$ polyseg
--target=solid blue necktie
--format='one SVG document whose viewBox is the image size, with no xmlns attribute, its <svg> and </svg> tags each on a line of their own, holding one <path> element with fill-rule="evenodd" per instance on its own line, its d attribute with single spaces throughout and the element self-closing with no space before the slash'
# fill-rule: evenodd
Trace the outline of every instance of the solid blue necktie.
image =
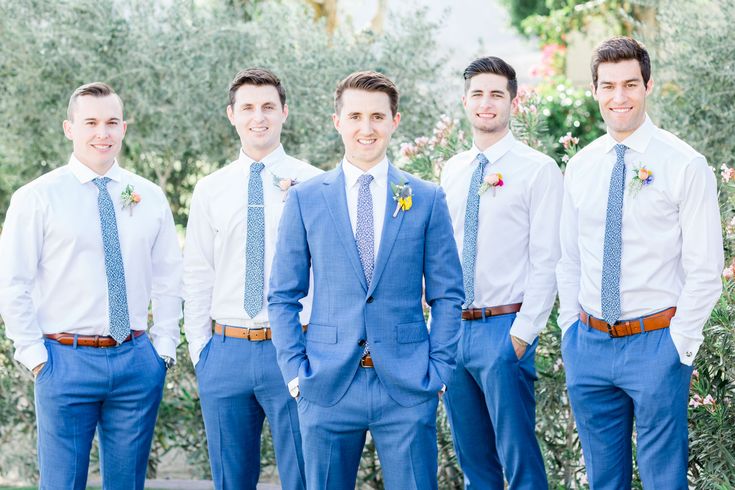
<svg viewBox="0 0 735 490">
<path fill-rule="evenodd" d="M 109 324 L 110 334 L 118 343 L 122 343 L 130 334 L 130 325 L 126 289 L 124 269 L 114 207 L 111 197 L 106 187 L 110 179 L 106 177 L 92 179 L 99 190 L 98 197 L 98 207 L 100 219 L 103 243 L 105 265 L 108 288 L 109 314 Z"/>
<path fill-rule="evenodd" d="M 463 278 L 465 293 L 465 299 L 464 308 L 468 308 L 474 300 L 474 282 L 477 245 L 478 224 L 480 196 L 478 192 L 482 182 L 485 167 L 489 162 L 483 153 L 479 153 L 475 160 L 479 163 L 472 175 L 468 195 L 464 226 L 464 238 L 462 254 L 462 262 Z"/>
<path fill-rule="evenodd" d="M 265 220 L 262 173 L 265 164 L 255 161 L 251 166 L 248 187 L 248 197 L 247 220 L 245 285 L 244 300 L 244 307 L 247 314 L 252 318 L 262 309 L 264 285 Z"/>
<path fill-rule="evenodd" d="M 357 208 L 357 217 L 356 232 L 355 236 L 360 259 L 368 286 L 370 285 L 372 278 L 374 266 L 374 237 L 373 206 L 370 186 L 373 176 L 369 174 L 364 174 L 358 178 L 359 186 Z"/>
<path fill-rule="evenodd" d="M 603 261 L 601 284 L 601 302 L 602 318 L 611 326 L 619 320 L 621 312 L 620 291 L 621 258 L 622 252 L 622 221 L 625 179 L 625 165 L 624 156 L 627 149 L 625 145 L 615 144 L 616 160 L 611 176 L 609 190 L 604 240 Z"/>
</svg>

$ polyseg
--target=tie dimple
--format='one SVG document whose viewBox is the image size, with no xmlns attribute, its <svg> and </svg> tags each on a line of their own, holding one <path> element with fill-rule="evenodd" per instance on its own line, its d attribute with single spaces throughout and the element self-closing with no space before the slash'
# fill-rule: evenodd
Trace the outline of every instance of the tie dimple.
<svg viewBox="0 0 735 490">
<path fill-rule="evenodd" d="M 370 184 L 374 177 L 369 174 L 364 174 L 358 178 L 359 186 L 357 208 L 357 220 L 355 237 L 357 244 L 358 252 L 368 286 L 370 286 L 374 267 L 374 238 L 373 207 L 372 198 L 370 190 Z"/>
<path fill-rule="evenodd" d="M 622 220 L 625 182 L 625 162 L 624 158 L 627 147 L 621 144 L 615 145 L 616 161 L 611 175 L 609 189 L 604 240 L 602 275 L 601 280 L 601 302 L 602 318 L 610 325 L 616 323 L 620 316 L 621 311 L 620 292 L 620 283 L 622 244 Z"/>
<path fill-rule="evenodd" d="M 122 343 L 130 334 L 130 325 L 126 289 L 125 277 L 114 206 L 110 195 L 107 189 L 107 184 L 111 180 L 107 177 L 99 177 L 92 180 L 99 190 L 98 197 L 98 208 L 101 226 L 106 274 L 108 287 L 109 317 L 109 324 L 110 334 L 118 343 Z"/>
<path fill-rule="evenodd" d="M 483 153 L 479 153 L 476 158 L 477 166 L 471 177 L 470 186 L 467 199 L 467 203 L 464 226 L 464 238 L 462 254 L 462 262 L 463 278 L 465 293 L 465 302 L 463 307 L 468 308 L 474 300 L 474 284 L 475 268 L 477 249 L 477 241 L 480 195 L 478 193 L 483 177 L 485 167 L 489 162 Z"/>
<path fill-rule="evenodd" d="M 251 319 L 262 309 L 264 286 L 265 221 L 263 187 L 261 172 L 265 165 L 260 162 L 251 163 L 248 188 L 247 228 L 246 241 L 244 309 Z"/>
</svg>

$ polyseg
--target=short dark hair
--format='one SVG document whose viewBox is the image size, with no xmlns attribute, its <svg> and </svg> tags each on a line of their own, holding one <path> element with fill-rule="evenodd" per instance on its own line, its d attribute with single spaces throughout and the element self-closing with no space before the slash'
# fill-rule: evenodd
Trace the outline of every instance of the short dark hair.
<svg viewBox="0 0 735 490">
<path fill-rule="evenodd" d="M 122 100 L 112 88 L 110 85 L 102 82 L 94 82 L 82 85 L 75 89 L 70 97 L 67 109 L 67 119 L 72 122 L 74 107 L 78 98 L 82 96 L 105 97 L 111 95 L 115 95 L 120 103 L 122 110 L 123 108 L 123 104 Z"/>
<path fill-rule="evenodd" d="M 244 85 L 265 86 L 273 86 L 277 91 L 282 106 L 286 105 L 286 92 L 280 80 L 274 73 L 269 70 L 260 68 L 248 68 L 237 73 L 229 86 L 229 105 L 234 107 L 235 101 L 236 93 L 239 88 Z"/>
<path fill-rule="evenodd" d="M 615 63 L 626 60 L 637 60 L 639 64 L 644 84 L 647 85 L 651 75 L 651 65 L 649 53 L 643 44 L 630 37 L 614 37 L 604 41 L 597 47 L 593 53 L 591 61 L 591 69 L 593 85 L 596 89 L 598 81 L 598 68 L 601 63 Z"/>
<path fill-rule="evenodd" d="M 469 88 L 471 79 L 475 76 L 480 74 L 487 73 L 503 76 L 508 80 L 507 84 L 507 88 L 512 99 L 516 97 L 518 89 L 518 83 L 515 70 L 506 62 L 500 58 L 493 56 L 489 56 L 477 59 L 470 63 L 464 71 L 463 75 L 465 82 L 465 93 Z"/>
<path fill-rule="evenodd" d="M 352 89 L 361 90 L 371 92 L 382 92 L 389 96 L 391 115 L 395 116 L 398 110 L 399 94 L 397 87 L 388 77 L 381 73 L 373 71 L 361 71 L 352 73 L 338 83 L 335 91 L 334 100 L 335 112 L 339 115 L 342 104 L 342 97 L 345 90 Z"/>
</svg>

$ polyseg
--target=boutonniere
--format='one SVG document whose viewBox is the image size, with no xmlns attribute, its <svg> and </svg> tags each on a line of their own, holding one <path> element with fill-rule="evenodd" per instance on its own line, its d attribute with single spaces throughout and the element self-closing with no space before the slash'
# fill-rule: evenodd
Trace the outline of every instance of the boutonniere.
<svg viewBox="0 0 735 490">
<path fill-rule="evenodd" d="M 391 188 L 393 195 L 393 200 L 397 202 L 396 207 L 392 217 L 395 218 L 400 210 L 407 211 L 412 207 L 412 189 L 409 184 L 406 182 L 401 184 L 397 184 L 391 183 Z"/>
<path fill-rule="evenodd" d="M 298 180 L 291 178 L 283 178 L 273 175 L 273 184 L 280 189 L 283 193 L 283 197 L 282 201 L 285 201 L 289 189 L 294 185 L 298 184 Z"/>
<path fill-rule="evenodd" d="M 495 197 L 497 187 L 502 187 L 504 184 L 503 177 L 501 173 L 493 173 L 485 176 L 481 185 L 478 190 L 478 196 L 480 196 L 491 187 L 493 190 L 493 197 Z"/>
<path fill-rule="evenodd" d="M 134 191 L 134 186 L 128 184 L 125 188 L 121 194 L 122 208 L 123 210 L 128 208 L 131 216 L 132 216 L 133 209 L 142 199 L 139 193 Z"/>
<path fill-rule="evenodd" d="M 635 196 L 642 188 L 651 184 L 653 180 L 653 174 L 646 166 L 641 163 L 638 168 L 632 168 L 633 176 L 630 184 L 629 191 L 632 196 Z"/>
</svg>

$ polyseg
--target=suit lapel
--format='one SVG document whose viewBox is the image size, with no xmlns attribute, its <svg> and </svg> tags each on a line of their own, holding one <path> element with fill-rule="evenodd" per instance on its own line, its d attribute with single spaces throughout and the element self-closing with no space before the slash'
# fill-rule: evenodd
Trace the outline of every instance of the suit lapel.
<svg viewBox="0 0 735 490">
<path fill-rule="evenodd" d="M 368 287 L 358 253 L 356 244 L 351 225 L 346 198 L 344 174 L 340 163 L 339 168 L 334 171 L 332 175 L 325 179 L 322 188 L 322 192 L 326 202 L 326 206 L 334 223 L 336 232 L 340 240 L 355 273 L 359 279 L 363 289 L 367 291 Z"/>
<path fill-rule="evenodd" d="M 389 163 L 388 174 L 385 215 L 380 245 L 374 268 L 373 277 L 368 293 L 370 295 L 378 283 L 387 263 L 389 257 L 397 237 L 406 211 L 399 211 L 395 218 L 393 216 L 396 206 L 391 189 L 391 183 L 397 184 L 401 184 L 408 181 L 404 175 L 395 167 Z"/>
</svg>

